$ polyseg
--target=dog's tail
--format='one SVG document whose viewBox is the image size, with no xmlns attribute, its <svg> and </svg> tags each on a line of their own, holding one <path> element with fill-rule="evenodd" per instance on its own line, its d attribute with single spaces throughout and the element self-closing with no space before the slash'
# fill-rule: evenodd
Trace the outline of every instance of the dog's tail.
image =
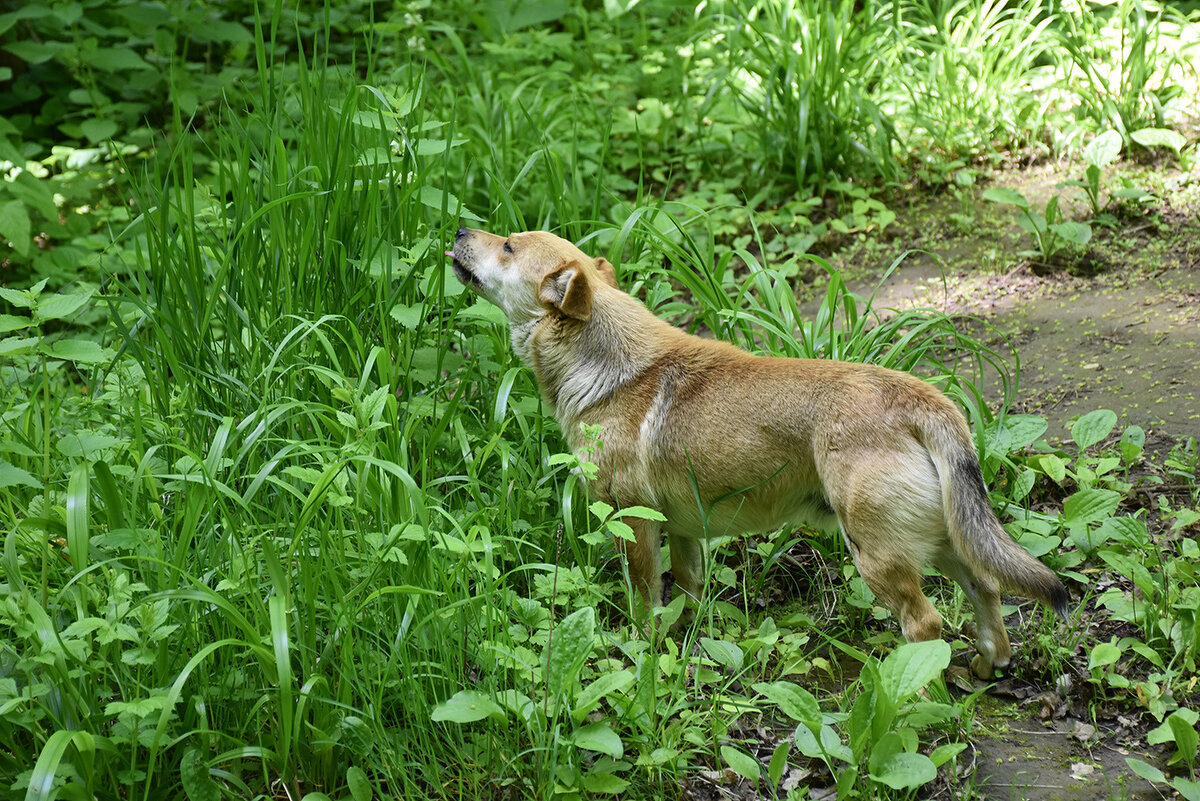
<svg viewBox="0 0 1200 801">
<path fill-rule="evenodd" d="M 993 576 L 1003 588 L 1047 604 L 1064 620 L 1067 616 L 1069 599 L 1066 589 L 1056 575 L 1013 540 L 1001 526 L 990 503 L 978 460 L 965 421 L 956 410 L 947 409 L 942 413 L 928 416 L 919 423 L 920 434 L 939 475 L 949 537 L 956 552 L 975 572 Z"/>
</svg>

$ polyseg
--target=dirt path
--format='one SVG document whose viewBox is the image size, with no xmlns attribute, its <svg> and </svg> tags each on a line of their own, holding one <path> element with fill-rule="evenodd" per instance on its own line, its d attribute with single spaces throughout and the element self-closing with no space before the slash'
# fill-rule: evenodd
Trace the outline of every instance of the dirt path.
<svg viewBox="0 0 1200 801">
<path fill-rule="evenodd" d="M 1050 438 L 1067 438 L 1070 420 L 1100 407 L 1114 410 L 1126 424 L 1141 425 L 1152 440 L 1155 434 L 1174 440 L 1200 433 L 1200 169 L 1164 180 L 1163 193 L 1176 197 L 1175 203 L 1118 220 L 1113 228 L 1097 227 L 1085 264 L 1095 272 L 1083 276 L 1064 268 L 1045 269 L 1017 255 L 1029 245 L 1029 237 L 1015 225 L 1014 210 L 980 201 L 971 206 L 974 225 L 947 222 L 962 203 L 936 198 L 910 209 L 893 246 L 923 250 L 909 256 L 876 294 L 876 308 L 899 308 L 916 305 L 980 317 L 1009 339 L 1019 354 L 1020 378 L 1016 410 L 1048 417 Z M 1032 199 L 1058 191 L 1057 184 L 1071 173 L 1066 169 L 1042 168 L 1005 180 Z M 871 292 L 870 278 L 855 283 L 858 293 Z M 890 251 L 881 263 L 888 264 L 896 254 Z"/>
<path fill-rule="evenodd" d="M 949 294 L 942 289 L 941 276 L 927 264 L 902 267 L 878 292 L 875 305 L 882 308 L 922 305 L 949 311 L 966 311 L 979 316 L 1009 339 L 1019 354 L 1020 379 L 1016 410 L 1048 417 L 1051 437 L 1066 437 L 1071 419 L 1100 407 L 1114 410 L 1128 422 L 1173 439 L 1200 435 L 1200 267 L 1168 269 L 1153 277 L 1140 277 L 1104 284 L 1067 277 L 1038 278 L 1026 266 L 1003 276 L 958 275 Z"/>
<path fill-rule="evenodd" d="M 1066 720 L 1043 723 L 1034 719 L 1015 719 L 1008 722 L 1003 733 L 995 738 L 982 739 L 975 743 L 976 759 L 973 768 L 977 782 L 978 797 L 996 801 L 1093 801 L 1097 799 L 1128 799 L 1132 801 L 1158 801 L 1163 795 L 1149 783 L 1129 770 L 1124 758 L 1131 756 L 1145 760 L 1155 758 L 1139 750 L 1130 750 L 1108 733 L 1097 732 L 1091 725 L 1080 721 Z"/>
</svg>

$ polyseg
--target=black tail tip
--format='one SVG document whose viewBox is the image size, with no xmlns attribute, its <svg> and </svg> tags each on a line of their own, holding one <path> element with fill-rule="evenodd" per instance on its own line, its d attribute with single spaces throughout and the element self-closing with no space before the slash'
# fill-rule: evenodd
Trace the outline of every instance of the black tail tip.
<svg viewBox="0 0 1200 801">
<path fill-rule="evenodd" d="M 1050 604 L 1055 613 L 1063 620 L 1067 620 L 1069 609 L 1069 595 L 1064 585 L 1060 582 L 1056 582 L 1049 595 Z"/>
</svg>

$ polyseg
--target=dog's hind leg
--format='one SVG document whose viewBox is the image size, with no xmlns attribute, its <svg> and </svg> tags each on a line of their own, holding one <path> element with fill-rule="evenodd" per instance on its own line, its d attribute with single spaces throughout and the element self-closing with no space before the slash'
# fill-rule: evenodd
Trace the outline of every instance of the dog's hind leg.
<svg viewBox="0 0 1200 801">
<path fill-rule="evenodd" d="M 901 559 L 880 559 L 864 550 L 852 548 L 859 573 L 880 601 L 899 618 L 901 629 L 907 642 L 941 639 L 942 618 L 922 591 L 922 572 L 920 568 Z"/>
<path fill-rule="evenodd" d="M 982 679 L 989 680 L 994 679 L 994 669 L 1002 669 L 1010 663 L 1011 647 L 1001 612 L 999 591 L 995 583 L 990 577 L 977 575 L 955 554 L 946 549 L 934 561 L 934 567 L 961 586 L 975 612 L 977 635 L 976 646 L 978 653 L 972 660 L 971 665 L 973 672 Z"/>
<path fill-rule="evenodd" d="M 898 617 L 905 640 L 912 642 L 941 638 L 942 618 L 922 591 L 923 569 L 939 551 L 940 540 L 945 538 L 941 515 L 941 499 L 935 471 L 923 454 L 896 452 L 836 452 L 829 456 L 822 479 L 860 574 L 879 600 Z"/>
</svg>

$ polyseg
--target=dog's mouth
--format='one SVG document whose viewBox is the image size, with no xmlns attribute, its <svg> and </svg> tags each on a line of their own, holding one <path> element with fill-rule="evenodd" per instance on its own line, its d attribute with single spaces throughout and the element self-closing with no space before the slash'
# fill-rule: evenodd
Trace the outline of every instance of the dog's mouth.
<svg viewBox="0 0 1200 801">
<path fill-rule="evenodd" d="M 463 284 L 477 289 L 482 289 L 483 285 L 476 275 L 462 263 L 457 255 L 452 251 L 445 251 L 445 255 L 453 259 L 452 266 L 456 278 Z"/>
</svg>

